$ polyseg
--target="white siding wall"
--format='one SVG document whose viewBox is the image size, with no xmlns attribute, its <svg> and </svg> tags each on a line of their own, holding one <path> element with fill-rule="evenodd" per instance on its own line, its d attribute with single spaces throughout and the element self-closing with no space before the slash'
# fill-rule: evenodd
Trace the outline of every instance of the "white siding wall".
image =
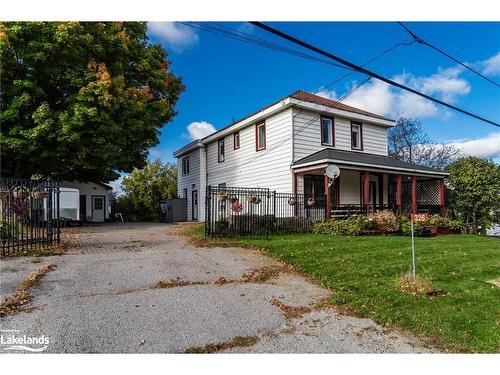
<svg viewBox="0 0 500 375">
<path fill-rule="evenodd" d="M 292 147 L 291 136 L 292 128 L 291 109 L 287 109 L 266 119 L 266 149 L 256 152 L 256 132 L 254 124 L 240 130 L 240 149 L 234 150 L 232 134 L 225 137 L 225 162 L 218 163 L 218 142 L 214 141 L 207 145 L 207 160 L 208 184 L 214 186 L 225 182 L 227 186 L 244 187 L 255 187 L 268 188 L 282 192 L 292 192 L 292 175 L 290 167 L 292 160 Z"/>
<path fill-rule="evenodd" d="M 294 162 L 315 152 L 322 150 L 328 146 L 321 145 L 321 135 L 319 114 L 314 112 L 293 108 L 295 137 L 294 138 Z M 363 152 L 387 156 L 387 131 L 386 127 L 365 123 L 363 123 Z M 334 121 L 335 123 L 334 127 L 335 149 L 351 151 L 350 136 L 351 126 L 350 120 L 343 118 L 335 117 Z"/>
<path fill-rule="evenodd" d="M 200 198 L 200 150 L 198 147 L 197 149 L 183 156 L 178 158 L 177 162 L 178 180 L 178 184 L 177 182 L 178 189 L 177 193 L 180 198 L 184 198 L 184 188 L 187 188 L 187 217 L 188 221 L 192 221 L 192 191 L 194 190 L 198 190 L 198 215 L 201 219 L 200 211 L 200 207 L 201 203 Z M 190 170 L 188 175 L 182 176 L 182 159 L 188 155 L 190 159 Z M 193 185 L 196 187 L 193 189 Z"/>
<path fill-rule="evenodd" d="M 92 221 L 92 196 L 94 195 L 105 196 L 105 219 L 110 219 L 112 196 L 112 190 L 107 190 L 104 186 L 91 182 L 87 183 L 83 183 L 75 181 L 71 182 L 67 181 L 63 181 L 60 185 L 62 187 L 74 188 L 78 189 L 80 195 L 86 195 L 86 205 L 85 209 L 86 213 L 86 220 Z"/>
</svg>

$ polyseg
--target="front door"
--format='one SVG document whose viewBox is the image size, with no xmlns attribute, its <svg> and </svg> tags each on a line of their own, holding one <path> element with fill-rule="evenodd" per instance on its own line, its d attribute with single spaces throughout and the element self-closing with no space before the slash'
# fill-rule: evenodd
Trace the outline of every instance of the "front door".
<svg viewBox="0 0 500 375">
<path fill-rule="evenodd" d="M 104 222 L 105 220 L 105 196 L 92 196 L 92 221 L 95 222 Z"/>
<path fill-rule="evenodd" d="M 192 220 L 198 220 L 198 195 L 197 190 L 193 190 L 192 193 Z"/>
</svg>

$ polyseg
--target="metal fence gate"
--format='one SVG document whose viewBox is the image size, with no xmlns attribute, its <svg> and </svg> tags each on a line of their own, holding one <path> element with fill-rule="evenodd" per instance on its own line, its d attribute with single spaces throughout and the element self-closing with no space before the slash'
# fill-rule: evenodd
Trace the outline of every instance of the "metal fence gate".
<svg viewBox="0 0 500 375">
<path fill-rule="evenodd" d="M 205 236 L 240 236 L 244 235 L 267 236 L 272 233 L 296 233 L 310 231 L 314 222 L 325 218 L 326 206 L 325 197 L 300 194 L 281 193 L 265 188 L 245 188 L 214 186 L 207 186 L 205 209 Z"/>
<path fill-rule="evenodd" d="M 9 256 L 35 250 L 43 246 L 56 244 L 60 242 L 59 199 L 59 183 L 49 180 L 35 180 L 9 179 L 1 178 L 0 183 L 0 229 L 1 257 Z"/>
</svg>

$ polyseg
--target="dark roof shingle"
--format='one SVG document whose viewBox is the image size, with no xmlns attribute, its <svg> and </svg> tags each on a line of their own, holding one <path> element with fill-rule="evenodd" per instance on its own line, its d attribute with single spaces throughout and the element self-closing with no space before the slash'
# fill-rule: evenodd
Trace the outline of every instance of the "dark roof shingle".
<svg viewBox="0 0 500 375">
<path fill-rule="evenodd" d="M 410 169 L 410 170 L 426 172 L 433 172 L 441 174 L 445 174 L 446 173 L 438 169 L 428 167 L 409 163 L 391 158 L 386 156 L 377 155 L 358 152 L 339 150 L 328 148 L 326 148 L 303 158 L 293 163 L 292 166 L 299 166 L 303 164 L 314 162 L 326 159 L 338 160 L 346 163 L 344 164 L 355 163 L 366 164 L 367 166 Z"/>
<path fill-rule="evenodd" d="M 389 121 L 394 121 L 394 120 L 366 111 L 350 106 L 340 102 L 325 98 L 321 96 L 313 94 L 300 90 L 298 90 L 289 96 L 299 100 L 326 106 L 338 109 L 360 114 L 377 118 Z"/>
</svg>

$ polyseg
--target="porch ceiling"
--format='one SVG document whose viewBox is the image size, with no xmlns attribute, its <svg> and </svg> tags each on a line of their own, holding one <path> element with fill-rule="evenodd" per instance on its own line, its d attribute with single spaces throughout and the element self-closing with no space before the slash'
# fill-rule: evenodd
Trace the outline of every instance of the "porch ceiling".
<svg viewBox="0 0 500 375">
<path fill-rule="evenodd" d="M 318 167 L 333 163 L 341 167 L 352 169 L 369 170 L 374 170 L 380 172 L 407 174 L 418 174 L 428 176 L 445 177 L 450 174 L 436 169 L 414 164 L 412 164 L 384 156 L 369 154 L 361 152 L 346 151 L 327 148 L 310 155 L 297 161 L 292 164 L 292 169 L 299 171 L 312 167 Z"/>
</svg>

